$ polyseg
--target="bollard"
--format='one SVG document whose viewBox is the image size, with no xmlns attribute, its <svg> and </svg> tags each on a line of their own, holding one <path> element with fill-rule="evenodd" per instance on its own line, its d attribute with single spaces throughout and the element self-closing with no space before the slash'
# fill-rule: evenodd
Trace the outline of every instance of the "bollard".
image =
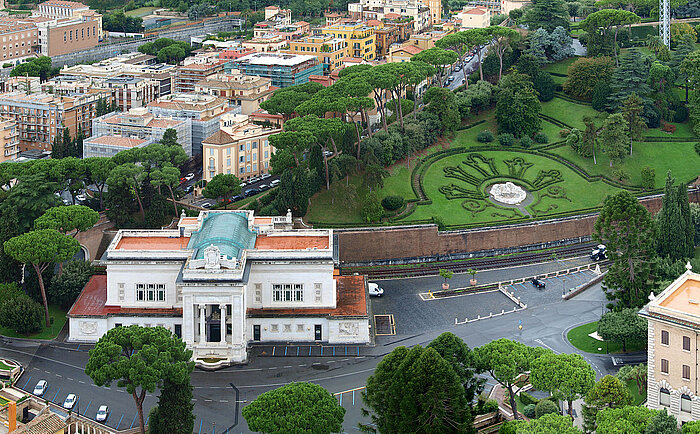
<svg viewBox="0 0 700 434">
<path fill-rule="evenodd" d="M 503 315 L 505 313 L 504 309 L 502 309 L 501 314 Z"/>
</svg>

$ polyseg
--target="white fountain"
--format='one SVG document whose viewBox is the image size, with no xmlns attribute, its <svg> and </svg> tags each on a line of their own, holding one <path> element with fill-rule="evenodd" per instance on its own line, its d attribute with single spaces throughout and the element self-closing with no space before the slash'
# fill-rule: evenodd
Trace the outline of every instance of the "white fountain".
<svg viewBox="0 0 700 434">
<path fill-rule="evenodd" d="M 511 182 L 505 182 L 507 183 L 494 184 L 490 189 L 489 194 L 498 202 L 510 205 L 515 205 L 519 204 L 525 200 L 527 195 L 526 190 Z"/>
</svg>

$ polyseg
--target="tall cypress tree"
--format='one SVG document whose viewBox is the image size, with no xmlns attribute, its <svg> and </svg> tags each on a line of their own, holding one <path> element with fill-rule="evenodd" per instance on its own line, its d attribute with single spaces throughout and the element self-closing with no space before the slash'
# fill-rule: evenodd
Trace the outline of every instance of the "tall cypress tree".
<svg viewBox="0 0 700 434">
<path fill-rule="evenodd" d="M 657 241 L 657 251 L 662 258 L 667 256 L 674 260 L 683 259 L 692 256 L 694 245 L 694 232 L 686 188 L 683 184 L 675 185 L 675 180 L 668 170 L 666 178 L 662 208 L 657 217 L 658 226 Z"/>
<path fill-rule="evenodd" d="M 195 419 L 193 412 L 194 407 L 192 389 L 188 375 L 186 384 L 178 384 L 166 379 L 161 390 L 159 398 L 158 405 L 151 410 L 149 417 L 148 430 L 149 434 L 189 434 L 193 432 Z"/>
</svg>

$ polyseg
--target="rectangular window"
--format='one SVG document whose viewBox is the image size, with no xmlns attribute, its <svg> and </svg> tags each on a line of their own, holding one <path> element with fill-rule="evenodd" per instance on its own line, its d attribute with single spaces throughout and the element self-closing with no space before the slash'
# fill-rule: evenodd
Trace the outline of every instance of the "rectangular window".
<svg viewBox="0 0 700 434">
<path fill-rule="evenodd" d="M 139 301 L 145 301 L 145 285 L 143 284 L 137 284 L 136 287 L 136 300 Z"/>
<path fill-rule="evenodd" d="M 669 364 L 668 360 L 664 359 L 661 359 L 661 372 L 667 374 L 669 373 Z"/>
<path fill-rule="evenodd" d="M 686 380 L 689 380 L 690 378 L 690 366 L 688 365 L 683 365 L 682 368 L 682 378 Z"/>
<path fill-rule="evenodd" d="M 303 301 L 303 285 L 299 284 L 295 284 L 294 287 L 294 301 Z"/>
<path fill-rule="evenodd" d="M 683 336 L 683 350 L 688 351 L 690 351 L 690 337 L 686 336 Z"/>
<path fill-rule="evenodd" d="M 664 330 L 662 330 L 661 333 L 661 344 L 665 345 L 669 345 L 669 335 L 668 331 Z"/>
<path fill-rule="evenodd" d="M 154 301 L 156 298 L 156 285 L 154 284 L 148 284 L 147 287 L 147 300 L 150 301 Z"/>
<path fill-rule="evenodd" d="M 273 284 L 273 301 L 283 301 L 287 302 L 296 301 L 303 301 L 303 284 Z"/>
<path fill-rule="evenodd" d="M 282 285 L 276 285 L 273 285 L 273 301 L 282 301 Z"/>
<path fill-rule="evenodd" d="M 165 301 L 165 285 L 163 284 L 158 284 L 157 287 L 157 300 L 160 301 Z"/>
</svg>

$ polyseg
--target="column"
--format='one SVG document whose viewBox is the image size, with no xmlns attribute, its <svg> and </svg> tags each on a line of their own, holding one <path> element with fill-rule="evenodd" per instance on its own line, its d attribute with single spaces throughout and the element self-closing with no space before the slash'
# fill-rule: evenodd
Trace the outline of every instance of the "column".
<svg viewBox="0 0 700 434">
<path fill-rule="evenodd" d="M 200 334 L 199 343 L 201 344 L 206 342 L 206 332 L 205 325 L 206 309 L 206 305 L 204 304 L 199 304 L 200 318 L 199 326 L 200 330 Z"/>
<path fill-rule="evenodd" d="M 225 344 L 226 342 L 226 304 L 221 304 L 219 305 L 220 311 L 220 317 L 221 325 L 220 340 L 221 344 Z"/>
</svg>

